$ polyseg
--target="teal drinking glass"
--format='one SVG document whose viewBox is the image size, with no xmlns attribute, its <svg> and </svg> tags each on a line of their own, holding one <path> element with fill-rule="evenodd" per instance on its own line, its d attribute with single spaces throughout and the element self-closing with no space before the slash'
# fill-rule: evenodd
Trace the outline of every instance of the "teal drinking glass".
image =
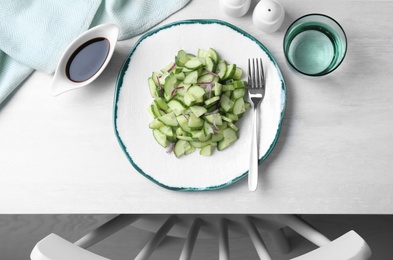
<svg viewBox="0 0 393 260">
<path fill-rule="evenodd" d="M 330 17 L 322 14 L 309 14 L 301 17 L 291 24 L 284 37 L 284 53 L 289 64 L 297 71 L 305 75 L 312 76 L 323 76 L 335 70 L 342 62 L 347 51 L 347 39 L 344 31 L 340 24 Z"/>
</svg>

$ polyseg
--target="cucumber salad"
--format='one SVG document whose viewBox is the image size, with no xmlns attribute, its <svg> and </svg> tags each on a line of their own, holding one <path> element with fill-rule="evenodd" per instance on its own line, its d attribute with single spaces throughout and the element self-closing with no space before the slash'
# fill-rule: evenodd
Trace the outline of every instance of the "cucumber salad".
<svg viewBox="0 0 393 260">
<path fill-rule="evenodd" d="M 238 128 L 235 124 L 243 114 L 252 105 L 244 100 L 246 92 L 246 82 L 242 80 L 243 72 L 241 68 L 222 59 L 214 49 L 210 48 L 207 50 L 199 49 L 196 55 L 179 50 L 174 60 L 167 65 L 158 72 L 153 72 L 152 76 L 148 78 L 148 84 L 153 101 L 147 110 L 153 118 L 149 125 L 155 139 L 161 146 L 167 148 L 167 152 L 174 152 L 176 157 L 189 154 L 200 148 L 199 155 L 209 156 L 216 150 L 220 151 L 228 147 L 238 139 Z"/>
</svg>

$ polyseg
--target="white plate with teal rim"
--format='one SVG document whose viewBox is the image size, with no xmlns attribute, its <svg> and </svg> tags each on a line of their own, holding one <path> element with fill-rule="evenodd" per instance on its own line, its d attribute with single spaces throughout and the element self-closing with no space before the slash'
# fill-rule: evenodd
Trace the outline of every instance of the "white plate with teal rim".
<svg viewBox="0 0 393 260">
<path fill-rule="evenodd" d="M 247 75 L 247 58 L 261 57 L 263 61 L 266 80 L 266 95 L 260 108 L 259 164 L 263 161 L 272 151 L 278 139 L 285 109 L 286 89 L 285 83 L 279 68 L 274 58 L 262 43 L 244 31 L 228 23 L 217 20 L 184 20 L 165 25 L 144 34 L 134 46 L 119 73 L 116 85 L 114 101 L 114 123 L 115 133 L 120 145 L 131 164 L 137 171 L 160 186 L 174 190 L 190 191 L 211 190 L 222 188 L 234 183 L 248 174 L 252 126 L 252 112 L 250 108 L 237 123 L 239 139 L 224 151 L 216 151 L 209 157 L 202 156 L 197 152 L 177 158 L 156 142 L 148 125 L 152 119 L 147 109 L 153 100 L 150 93 L 147 81 L 153 71 L 158 71 L 173 60 L 178 51 L 182 49 L 190 53 L 197 53 L 198 49 L 215 49 L 221 58 L 242 68 Z"/>
</svg>

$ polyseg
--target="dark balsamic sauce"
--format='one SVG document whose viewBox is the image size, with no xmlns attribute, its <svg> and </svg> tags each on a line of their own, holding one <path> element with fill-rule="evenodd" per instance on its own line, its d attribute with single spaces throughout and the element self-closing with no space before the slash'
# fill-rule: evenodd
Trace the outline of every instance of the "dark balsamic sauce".
<svg viewBox="0 0 393 260">
<path fill-rule="evenodd" d="M 102 37 L 98 37 L 90 40 L 81 45 L 71 56 L 67 63 L 66 68 L 66 74 L 68 78 L 72 81 L 77 82 L 81 82 L 85 81 L 89 79 L 96 74 L 101 67 L 104 63 L 108 55 L 110 47 L 110 43 L 107 39 Z"/>
</svg>

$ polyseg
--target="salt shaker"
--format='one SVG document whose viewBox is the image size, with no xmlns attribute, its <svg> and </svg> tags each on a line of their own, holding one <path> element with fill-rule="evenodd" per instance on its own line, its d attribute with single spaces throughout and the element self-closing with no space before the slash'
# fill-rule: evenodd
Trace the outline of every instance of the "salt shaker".
<svg viewBox="0 0 393 260">
<path fill-rule="evenodd" d="M 281 26 L 284 20 L 285 14 L 285 10 L 279 2 L 275 0 L 261 0 L 256 6 L 253 12 L 253 23 L 258 29 L 267 33 L 272 33 L 278 30 Z"/>
<path fill-rule="evenodd" d="M 219 1 L 220 5 L 220 10 L 224 13 L 229 16 L 236 17 L 240 17 L 245 15 L 249 9 L 250 8 L 251 0 L 221 0 Z"/>
</svg>

